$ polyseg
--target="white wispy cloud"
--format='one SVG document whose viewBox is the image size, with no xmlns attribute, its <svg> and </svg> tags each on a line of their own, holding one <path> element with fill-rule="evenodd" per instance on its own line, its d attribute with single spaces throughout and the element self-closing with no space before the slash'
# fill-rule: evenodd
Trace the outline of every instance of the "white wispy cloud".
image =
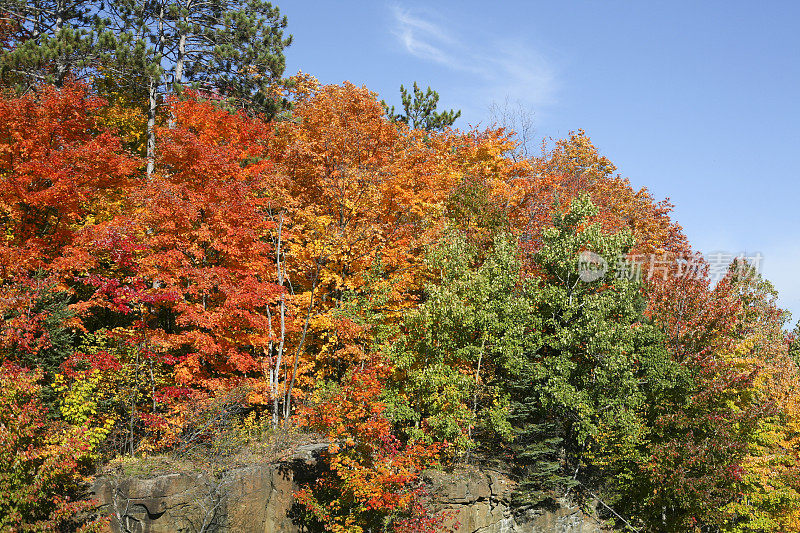
<svg viewBox="0 0 800 533">
<path fill-rule="evenodd" d="M 558 84 L 554 68 L 545 56 L 532 47 L 521 38 L 488 36 L 466 39 L 435 22 L 435 15 L 429 11 L 425 14 L 394 5 L 392 11 L 394 25 L 393 32 L 407 53 L 422 60 L 433 62 L 455 71 L 475 76 L 476 88 L 492 99 L 501 99 L 508 96 L 535 106 L 549 104 L 555 101 Z"/>
<path fill-rule="evenodd" d="M 447 50 L 457 44 L 442 28 L 432 22 L 412 14 L 396 6 L 392 8 L 395 23 L 394 34 L 398 37 L 410 55 L 426 60 L 446 65 L 452 68 L 458 68 L 458 63 L 449 55 Z"/>
</svg>

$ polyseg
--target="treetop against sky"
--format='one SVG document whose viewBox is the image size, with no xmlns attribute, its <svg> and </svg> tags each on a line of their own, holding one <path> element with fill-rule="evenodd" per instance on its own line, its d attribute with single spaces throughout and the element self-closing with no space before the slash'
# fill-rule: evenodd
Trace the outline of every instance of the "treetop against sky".
<svg viewBox="0 0 800 533">
<path fill-rule="evenodd" d="M 776 284 L 783 304 L 800 319 L 800 286 L 795 275 L 800 259 L 800 241 L 796 233 L 798 215 L 794 203 L 800 192 L 800 134 L 795 126 L 800 113 L 796 90 L 800 80 L 800 35 L 795 31 L 800 5 L 785 0 L 762 5 L 749 2 L 602 2 L 538 3 L 511 1 L 490 5 L 477 1 L 409 2 L 352 2 L 322 3 L 300 0 L 281 6 L 295 40 L 287 52 L 287 72 L 311 72 L 327 84 L 346 80 L 366 85 L 394 106 L 399 104 L 398 86 L 415 80 L 440 92 L 442 108 L 463 110 L 455 126 L 488 125 L 492 122 L 491 103 L 519 105 L 533 114 L 534 151 L 542 140 L 567 136 L 569 131 L 584 128 L 598 147 L 636 187 L 648 186 L 656 198 L 669 197 L 676 206 L 675 214 L 694 246 L 706 254 L 763 255 L 762 273 Z"/>
</svg>

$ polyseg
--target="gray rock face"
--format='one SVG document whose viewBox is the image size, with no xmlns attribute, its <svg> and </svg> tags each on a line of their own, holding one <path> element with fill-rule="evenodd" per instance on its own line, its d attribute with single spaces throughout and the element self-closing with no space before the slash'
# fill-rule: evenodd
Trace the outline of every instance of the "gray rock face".
<svg viewBox="0 0 800 533">
<path fill-rule="evenodd" d="M 112 515 L 111 531 L 137 533 L 182 533 L 219 531 L 273 533 L 298 531 L 288 515 L 294 502 L 293 493 L 297 488 L 294 483 L 292 470 L 280 465 L 261 465 L 231 470 L 219 479 L 212 479 L 205 475 L 170 474 L 150 479 L 122 478 L 100 478 L 94 484 L 93 491 L 102 506 L 101 512 Z"/>
<path fill-rule="evenodd" d="M 514 488 L 513 482 L 500 472 L 489 470 L 471 470 L 453 474 L 431 471 L 425 473 L 424 477 L 429 487 L 432 508 L 446 513 L 448 518 L 445 524 L 450 530 L 467 533 L 600 533 L 602 529 L 596 520 L 584 514 L 579 508 L 562 501 L 556 510 L 550 511 L 542 510 L 531 512 L 523 516 L 515 516 L 510 510 L 510 498 Z"/>
<path fill-rule="evenodd" d="M 97 479 L 92 489 L 102 506 L 101 511 L 112 516 L 111 531 L 138 533 L 187 533 L 191 532 L 298 533 L 302 530 L 292 520 L 293 493 L 297 490 L 298 471 L 314 463 L 314 458 L 320 450 L 312 446 L 299 450 L 291 464 L 273 465 L 257 465 L 231 470 L 219 478 L 211 479 L 204 475 L 172 474 L 146 479 L 105 477 Z M 424 473 L 433 510 L 445 512 L 447 530 L 469 533 L 601 533 L 599 523 L 564 501 L 555 511 L 537 511 L 521 517 L 512 514 L 508 506 L 514 483 L 501 473 L 493 471 L 467 470 L 453 474 L 431 471 Z"/>
</svg>

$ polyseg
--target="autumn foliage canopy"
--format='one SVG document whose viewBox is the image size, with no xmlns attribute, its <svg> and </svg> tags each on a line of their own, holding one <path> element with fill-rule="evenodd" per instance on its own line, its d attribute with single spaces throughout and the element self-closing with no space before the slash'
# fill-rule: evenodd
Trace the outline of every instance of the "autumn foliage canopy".
<svg viewBox="0 0 800 533">
<path fill-rule="evenodd" d="M 0 526 L 19 531 L 94 527 L 85 483 L 105 463 L 120 455 L 159 454 L 182 448 L 197 410 L 238 392 L 237 416 L 276 432 L 295 426 L 327 445 L 322 474 L 296 494 L 309 527 L 341 532 L 438 530 L 446 520 L 429 508 L 421 472 L 501 458 L 518 484 L 514 503 L 524 510 L 565 494 L 581 502 L 603 502 L 596 512 L 608 523 L 650 531 L 800 531 L 800 376 L 773 287 L 740 261 L 716 284 L 670 214 L 671 205 L 629 185 L 582 131 L 553 142 L 534 158 L 513 158 L 514 133 L 505 129 L 424 131 L 390 119 L 374 92 L 350 84 L 323 86 L 300 74 L 283 94 L 293 105 L 284 115 L 268 117 L 231 108 L 212 94 L 187 90 L 164 101 L 158 112 L 152 173 L 134 130 L 146 122 L 141 105 L 122 102 L 100 86 L 71 82 L 0 97 L 0 485 L 11 495 L 0 499 Z M 607 267 L 585 276 L 586 258 Z"/>
</svg>

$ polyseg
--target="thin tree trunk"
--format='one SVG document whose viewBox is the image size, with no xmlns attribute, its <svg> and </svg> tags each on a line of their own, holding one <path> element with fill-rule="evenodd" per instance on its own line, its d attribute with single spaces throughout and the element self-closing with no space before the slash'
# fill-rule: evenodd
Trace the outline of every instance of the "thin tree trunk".
<svg viewBox="0 0 800 533">
<path fill-rule="evenodd" d="M 178 87 L 182 82 L 184 69 L 184 65 L 186 53 L 186 47 L 187 35 L 189 24 L 187 17 L 182 17 L 183 26 L 179 28 L 180 35 L 178 42 L 178 52 L 176 57 L 174 82 Z M 192 0 L 186 2 L 186 11 L 191 10 Z"/>
<path fill-rule="evenodd" d="M 285 278 L 284 273 L 285 265 L 281 262 L 282 244 L 282 232 L 283 212 L 279 216 L 276 252 L 276 262 L 278 282 L 281 291 L 280 298 L 280 336 L 274 374 L 275 394 L 273 401 L 273 427 L 277 427 L 280 416 L 279 405 L 280 399 L 277 393 L 280 376 L 280 369 L 283 357 L 285 342 L 285 293 L 284 286 Z"/>
<path fill-rule="evenodd" d="M 264 350 L 264 354 L 267 358 L 268 373 L 265 369 L 265 378 L 267 378 L 271 394 L 275 394 L 274 381 L 273 377 L 274 373 L 273 360 L 272 358 L 273 338 L 274 333 L 271 310 L 268 304 L 266 307 L 269 335 L 268 347 Z"/>
<path fill-rule="evenodd" d="M 155 127 L 157 103 L 156 84 L 154 77 L 150 76 L 149 83 L 149 99 L 147 125 L 147 149 L 146 153 L 147 165 L 146 176 L 149 182 L 151 178 L 154 170 L 155 156 L 155 145 L 156 141 L 155 134 Z"/>
<path fill-rule="evenodd" d="M 181 18 L 182 25 L 179 24 L 177 27 L 179 34 L 176 59 L 174 68 L 173 89 L 178 95 L 180 93 L 184 74 L 186 53 L 186 45 L 189 28 L 189 23 L 187 15 Z M 168 124 L 170 128 L 174 128 L 176 124 L 174 117 L 170 116 Z M 187 0 L 185 8 L 188 12 L 192 6 L 192 0 Z"/>
<path fill-rule="evenodd" d="M 478 393 L 479 379 L 482 361 L 483 354 L 485 349 L 486 338 L 484 334 L 482 342 L 481 350 L 479 354 L 476 371 L 474 384 L 473 403 L 473 418 L 477 421 L 477 403 Z M 472 437 L 472 424 L 469 425 L 468 432 L 468 438 L 471 439 Z"/>
<path fill-rule="evenodd" d="M 64 0 L 57 1 L 57 16 L 54 29 L 54 37 L 57 38 L 63 27 L 66 8 Z M 56 69 L 56 77 L 55 84 L 57 87 L 61 87 L 66 76 L 68 68 L 65 58 L 62 57 L 57 60 Z"/>
<path fill-rule="evenodd" d="M 148 109 L 147 132 L 147 179 L 150 179 L 154 171 L 156 142 L 155 127 L 157 108 L 157 80 L 152 74 L 149 78 L 149 87 L 148 96 L 149 102 Z M 164 19 L 165 15 L 164 4 L 160 2 L 158 16 L 158 40 L 159 42 L 156 56 L 161 62 L 163 54 L 166 39 L 164 33 Z"/>
<path fill-rule="evenodd" d="M 134 438 L 134 425 L 136 414 L 136 405 L 138 400 L 139 382 L 139 376 L 140 372 L 139 363 L 140 353 L 143 347 L 143 343 L 140 343 L 136 351 L 134 366 L 135 379 L 133 392 L 131 396 L 130 414 L 129 421 L 129 442 L 130 446 L 129 451 L 130 457 L 135 457 Z"/>
<path fill-rule="evenodd" d="M 288 421 L 291 411 L 291 405 L 292 391 L 296 376 L 299 359 L 300 354 L 302 350 L 308 329 L 311 313 L 313 306 L 314 295 L 318 276 L 318 270 L 312 284 L 310 299 L 304 326 L 300 342 L 295 353 L 291 378 L 286 393 L 286 398 L 284 416 L 284 420 Z"/>
</svg>

